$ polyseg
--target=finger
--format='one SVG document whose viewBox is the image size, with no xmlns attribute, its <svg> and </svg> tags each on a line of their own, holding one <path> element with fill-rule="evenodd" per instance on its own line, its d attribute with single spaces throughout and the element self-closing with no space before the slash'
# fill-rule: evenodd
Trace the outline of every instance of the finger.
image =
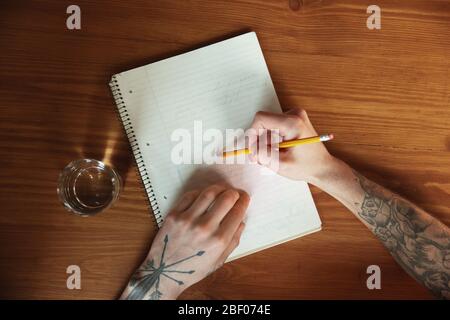
<svg viewBox="0 0 450 320">
<path fill-rule="evenodd" d="M 268 130 L 264 130 L 263 134 L 260 135 L 258 141 L 256 153 L 256 159 L 258 163 L 264 166 L 268 166 L 270 164 L 272 147 L 270 145 L 269 131 Z"/>
<path fill-rule="evenodd" d="M 299 138 L 303 138 L 304 137 L 318 134 L 316 132 L 310 121 L 309 117 L 305 109 L 299 108 L 292 108 L 285 112 L 285 114 L 289 114 L 291 115 L 298 116 L 300 119 L 301 123 L 303 123 L 305 128 L 309 128 L 310 132 L 311 133 L 305 135 L 303 134 L 300 135 Z M 302 134 L 304 130 L 302 130 Z"/>
<path fill-rule="evenodd" d="M 221 255 L 218 260 L 218 267 L 222 266 L 225 262 L 229 256 L 237 247 L 239 245 L 240 239 L 245 228 L 245 223 L 241 222 L 238 228 L 232 237 L 231 241 L 227 247 Z"/>
<path fill-rule="evenodd" d="M 218 229 L 217 233 L 218 237 L 223 238 L 225 242 L 231 241 L 231 238 L 236 231 L 240 224 L 244 220 L 245 214 L 250 202 L 250 198 L 246 192 L 240 190 L 240 196 L 238 200 L 233 207 L 225 216 L 221 222 Z"/>
<path fill-rule="evenodd" d="M 258 137 L 262 132 L 263 130 L 263 128 L 254 128 L 250 127 L 252 128 L 248 128 L 245 133 L 246 137 L 246 143 L 247 143 L 246 147 L 250 148 L 253 145 L 257 143 Z"/>
<path fill-rule="evenodd" d="M 253 128 L 249 128 L 246 132 L 247 140 L 247 148 L 251 151 L 248 155 L 248 157 L 250 161 L 250 163 L 257 163 L 256 155 L 257 151 L 258 137 L 258 130 L 257 130 Z"/>
<path fill-rule="evenodd" d="M 185 214 L 191 218 L 195 218 L 200 216 L 206 212 L 206 211 L 216 199 L 219 194 L 223 192 L 227 188 L 223 185 L 217 185 L 217 184 L 208 187 L 201 192 L 189 208 L 184 214 Z"/>
<path fill-rule="evenodd" d="M 271 145 L 278 146 L 278 144 L 282 142 L 283 141 L 283 137 L 281 136 L 279 131 L 277 130 L 271 130 L 270 132 L 271 136 L 270 137 Z"/>
<path fill-rule="evenodd" d="M 218 196 L 213 204 L 201 218 L 200 222 L 216 226 L 218 226 L 224 217 L 233 207 L 238 200 L 240 196 L 239 192 L 233 189 L 229 189 L 224 191 Z"/>
<path fill-rule="evenodd" d="M 251 128 L 258 130 L 259 129 L 278 129 L 281 136 L 286 140 L 295 139 L 300 135 L 300 117 L 296 114 L 281 114 L 259 111 L 261 112 L 257 112 L 252 123 Z"/>
<path fill-rule="evenodd" d="M 193 191 L 186 192 L 181 198 L 175 205 L 172 210 L 176 212 L 181 212 L 188 209 L 192 204 L 201 192 L 198 190 L 191 190 Z"/>
<path fill-rule="evenodd" d="M 271 155 L 268 155 L 264 153 L 258 153 L 256 157 L 258 163 L 263 166 L 275 172 L 278 172 L 280 165 L 280 153 L 278 149 L 273 149 L 270 154 Z"/>
<path fill-rule="evenodd" d="M 279 165 L 279 155 L 278 144 L 281 138 L 279 135 L 277 130 L 272 131 L 264 129 L 264 133 L 260 135 L 258 140 L 257 147 L 253 146 L 251 149 L 252 155 L 250 159 L 254 162 L 256 162 L 276 172 L 278 171 Z"/>
<path fill-rule="evenodd" d="M 284 114 L 288 114 L 301 116 L 305 113 L 307 112 L 303 109 L 298 107 L 292 107 L 290 108 L 284 112 Z"/>
</svg>

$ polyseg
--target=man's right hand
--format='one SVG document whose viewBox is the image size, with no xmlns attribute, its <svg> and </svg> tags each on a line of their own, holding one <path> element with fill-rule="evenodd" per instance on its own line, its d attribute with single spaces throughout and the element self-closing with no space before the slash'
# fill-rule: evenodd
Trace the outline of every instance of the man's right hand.
<svg viewBox="0 0 450 320">
<path fill-rule="evenodd" d="M 312 183 L 337 199 L 358 217 L 378 238 L 385 246 L 399 264 L 418 281 L 429 289 L 438 297 L 450 299 L 450 231 L 447 226 L 431 216 L 427 212 L 401 197 L 366 178 L 343 162 L 331 156 L 322 142 L 285 149 L 279 149 L 279 161 L 276 166 L 272 166 L 272 161 L 277 161 L 276 152 L 270 156 L 266 155 L 265 151 L 259 152 L 255 146 L 251 147 L 252 154 L 258 162 L 270 168 L 276 168 L 278 173 L 289 178 L 303 180 Z M 318 136 L 305 111 L 297 108 L 289 111 L 284 114 L 277 114 L 262 112 L 257 113 L 252 125 L 254 129 L 274 130 L 278 129 L 283 140 L 288 140 Z M 264 140 L 264 135 L 257 137 L 249 135 L 249 142 L 259 141 L 262 145 L 267 144 Z"/>
<path fill-rule="evenodd" d="M 258 136 L 258 133 L 273 130 L 278 130 L 282 141 L 312 137 L 318 135 L 311 123 L 305 110 L 298 108 L 294 108 L 282 114 L 265 112 L 258 112 L 255 116 L 251 128 L 256 130 L 249 130 L 249 140 L 251 144 L 250 148 L 252 152 L 249 156 L 251 159 L 267 167 L 277 171 L 277 173 L 286 177 L 296 180 L 302 180 L 310 182 L 320 177 L 332 162 L 333 158 L 322 143 L 318 143 L 279 150 L 279 152 L 273 152 L 269 155 L 256 146 L 257 143 L 263 144 L 267 144 L 264 134 Z M 277 165 L 273 165 L 277 161 Z"/>
</svg>

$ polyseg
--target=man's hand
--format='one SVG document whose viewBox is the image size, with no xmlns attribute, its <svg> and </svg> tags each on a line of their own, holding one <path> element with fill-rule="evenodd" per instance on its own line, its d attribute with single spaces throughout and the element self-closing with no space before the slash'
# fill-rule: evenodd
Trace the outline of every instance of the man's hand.
<svg viewBox="0 0 450 320">
<path fill-rule="evenodd" d="M 185 193 L 167 216 L 163 225 L 154 240 L 148 256 L 132 277 L 121 298 L 126 299 L 174 299 L 186 288 L 201 280 L 221 266 L 230 254 L 238 245 L 244 226 L 243 220 L 250 200 L 246 193 L 220 185 L 213 185 L 202 191 L 193 191 Z"/>
<path fill-rule="evenodd" d="M 262 164 L 274 169 L 280 174 L 290 178 L 304 180 L 315 185 L 331 195 L 341 202 L 359 218 L 379 239 L 386 247 L 398 263 L 413 277 L 432 291 L 437 297 L 450 299 L 450 231 L 448 227 L 417 206 L 399 196 L 369 180 L 338 159 L 331 156 L 322 143 L 317 143 L 279 150 L 279 162 L 274 167 L 273 162 L 277 160 L 277 152 L 273 153 L 268 156 L 253 144 L 251 148 L 255 160 Z M 284 114 L 276 114 L 261 112 L 256 115 L 252 127 L 256 129 L 271 130 L 278 130 L 282 140 L 287 140 L 310 137 L 317 135 L 305 111 L 298 109 L 293 109 Z M 257 142 L 261 145 L 267 145 L 263 135 L 257 137 L 249 135 L 251 143 Z"/>
<path fill-rule="evenodd" d="M 251 128 L 256 130 L 249 131 L 250 148 L 253 153 L 248 156 L 253 160 L 276 171 L 279 174 L 292 179 L 310 182 L 321 174 L 331 161 L 333 157 L 329 154 L 323 143 L 318 143 L 279 150 L 269 154 L 256 145 L 267 145 L 267 140 L 265 131 L 278 130 L 280 137 L 275 139 L 279 142 L 283 141 L 317 136 L 317 133 L 311 123 L 306 112 L 299 108 L 294 108 L 283 114 L 263 112 L 258 112 L 255 116 Z"/>
</svg>

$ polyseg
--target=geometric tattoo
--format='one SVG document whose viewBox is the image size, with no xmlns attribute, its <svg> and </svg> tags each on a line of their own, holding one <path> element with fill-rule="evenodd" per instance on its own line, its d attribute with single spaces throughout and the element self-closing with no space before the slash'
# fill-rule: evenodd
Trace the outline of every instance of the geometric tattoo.
<svg viewBox="0 0 450 320">
<path fill-rule="evenodd" d="M 168 274 L 180 273 L 178 274 L 190 274 L 194 273 L 194 270 L 187 271 L 171 270 L 170 268 L 197 256 L 202 256 L 206 251 L 199 251 L 195 254 L 172 263 L 166 264 L 164 257 L 168 241 L 168 235 L 166 235 L 164 239 L 164 245 L 160 261 L 159 266 L 155 267 L 153 259 L 149 261 L 134 274 L 131 279 L 129 285 L 134 287 L 130 293 L 125 299 L 128 300 L 142 300 L 154 286 L 154 290 L 148 297 L 149 300 L 159 300 L 163 294 L 159 290 L 160 280 L 161 276 L 167 278 L 175 282 L 180 286 L 184 284 L 182 281 L 178 280 Z"/>
<path fill-rule="evenodd" d="M 356 203 L 359 207 L 358 215 L 369 224 L 371 230 L 383 243 L 397 262 L 414 278 L 429 289 L 438 297 L 444 299 L 450 299 L 450 233 L 448 227 L 436 220 L 420 209 L 415 207 L 405 200 L 374 183 L 354 171 L 356 179 L 364 192 L 364 198 L 361 204 Z"/>
</svg>

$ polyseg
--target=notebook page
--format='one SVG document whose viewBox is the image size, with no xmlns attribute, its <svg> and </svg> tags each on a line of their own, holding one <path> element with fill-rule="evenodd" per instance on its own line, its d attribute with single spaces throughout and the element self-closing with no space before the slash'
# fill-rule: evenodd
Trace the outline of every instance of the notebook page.
<svg viewBox="0 0 450 320">
<path fill-rule="evenodd" d="M 201 120 L 201 131 L 216 129 L 248 128 L 256 111 L 282 112 L 255 33 L 248 33 L 235 38 L 119 74 L 117 78 L 145 164 L 150 176 L 157 201 L 163 215 L 165 215 L 184 189 L 194 187 L 200 183 L 226 181 L 238 188 L 244 189 L 251 195 L 252 199 L 247 215 L 247 225 L 238 248 L 233 252 L 231 259 L 260 248 L 266 247 L 320 228 L 320 221 L 307 185 L 303 182 L 295 182 L 273 174 L 263 174 L 265 169 L 257 165 L 213 165 L 191 164 L 175 165 L 171 158 L 172 150 L 178 142 L 170 140 L 174 130 L 185 129 L 192 137 L 192 150 L 204 147 L 207 143 L 197 134 L 195 122 Z"/>
</svg>

